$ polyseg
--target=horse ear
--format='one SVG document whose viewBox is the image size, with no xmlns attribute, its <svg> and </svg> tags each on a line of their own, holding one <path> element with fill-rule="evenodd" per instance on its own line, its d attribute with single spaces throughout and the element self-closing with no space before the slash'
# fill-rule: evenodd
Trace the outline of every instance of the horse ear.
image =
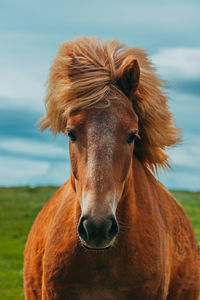
<svg viewBox="0 0 200 300">
<path fill-rule="evenodd" d="M 121 70 L 119 82 L 120 87 L 127 96 L 128 97 L 129 97 L 137 90 L 139 82 L 140 74 L 140 68 L 138 62 L 135 58 L 131 57 L 127 57 L 124 61 L 122 65 Z"/>
</svg>

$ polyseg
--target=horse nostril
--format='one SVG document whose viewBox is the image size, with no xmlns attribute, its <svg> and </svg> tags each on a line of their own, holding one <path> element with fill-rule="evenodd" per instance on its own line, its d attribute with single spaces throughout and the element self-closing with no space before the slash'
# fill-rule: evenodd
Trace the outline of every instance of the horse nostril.
<svg viewBox="0 0 200 300">
<path fill-rule="evenodd" d="M 110 222 L 111 220 L 112 224 L 110 228 L 109 229 L 108 233 L 110 240 L 116 236 L 119 230 L 118 225 L 114 217 L 111 217 Z"/>
<path fill-rule="evenodd" d="M 78 229 L 78 233 L 81 238 L 85 241 L 87 241 L 88 237 L 88 235 L 84 222 L 85 224 L 86 219 L 85 217 L 81 217 L 80 221 L 79 222 Z"/>
<path fill-rule="evenodd" d="M 93 218 L 89 216 L 85 217 L 86 216 L 82 216 L 80 219 L 78 227 L 78 233 L 81 239 L 89 245 L 94 245 L 98 246 L 109 242 L 117 235 L 118 231 L 118 225 L 116 220 L 114 216 L 110 216 L 102 220 L 96 220 Z"/>
</svg>

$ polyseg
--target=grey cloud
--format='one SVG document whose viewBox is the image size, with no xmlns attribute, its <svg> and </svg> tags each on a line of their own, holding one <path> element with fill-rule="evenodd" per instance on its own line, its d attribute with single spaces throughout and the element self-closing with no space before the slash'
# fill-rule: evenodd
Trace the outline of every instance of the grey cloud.
<svg viewBox="0 0 200 300">
<path fill-rule="evenodd" d="M 32 138 L 40 139 L 40 137 L 38 133 L 38 130 L 34 124 L 37 122 L 40 117 L 39 113 L 38 113 L 34 111 L 28 111 L 27 109 L 13 108 L 8 108 L 4 107 L 6 108 L 0 108 L 0 116 L 1 114 L 0 123 L 0 133 L 1 137 L 10 136 L 10 137 L 15 136 L 15 137 L 20 136 Z M 46 135 L 44 138 L 46 139 Z"/>
<path fill-rule="evenodd" d="M 200 80 L 198 79 L 194 79 L 192 80 L 177 80 L 173 82 L 170 83 L 171 88 L 175 91 L 191 95 L 195 95 L 200 96 Z M 200 102 L 200 99 L 199 100 Z"/>
<path fill-rule="evenodd" d="M 98 35 L 104 38 L 118 38 L 125 42 L 142 46 L 152 50 L 159 46 L 190 45 L 190 46 L 200 44 L 196 37 L 198 34 L 199 14 L 198 13 L 200 4 L 196 1 L 170 1 L 166 2 L 156 1 L 143 1 L 139 2 L 131 1 L 104 1 L 97 2 L 93 1 L 72 1 L 69 6 L 68 1 L 59 1 L 59 6 L 57 3 L 44 1 L 37 3 L 37 0 L 31 4 L 27 1 L 5 2 L 0 20 L 2 30 L 10 32 L 26 32 L 24 33 L 43 35 L 46 41 L 46 36 L 55 42 L 73 38 L 76 35 Z"/>
<path fill-rule="evenodd" d="M 15 137 L 23 138 L 38 141 L 51 143 L 55 143 L 60 146 L 64 148 L 66 147 L 66 136 L 60 134 L 55 138 L 48 130 L 44 132 L 39 132 L 39 127 L 34 124 L 43 116 L 36 111 L 26 109 L 14 108 L 0 108 L 0 137 L 5 139 Z"/>
</svg>

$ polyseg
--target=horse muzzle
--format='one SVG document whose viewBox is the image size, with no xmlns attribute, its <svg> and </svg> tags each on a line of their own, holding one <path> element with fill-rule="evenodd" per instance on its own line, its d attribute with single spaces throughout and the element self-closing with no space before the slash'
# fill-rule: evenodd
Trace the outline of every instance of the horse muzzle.
<svg viewBox="0 0 200 300">
<path fill-rule="evenodd" d="M 90 250 L 105 250 L 110 248 L 113 243 L 116 236 L 119 230 L 118 224 L 114 215 L 110 215 L 107 217 L 99 220 L 95 220 L 93 217 L 87 216 L 82 216 L 80 219 L 78 227 L 78 233 L 81 241 L 84 247 Z"/>
</svg>

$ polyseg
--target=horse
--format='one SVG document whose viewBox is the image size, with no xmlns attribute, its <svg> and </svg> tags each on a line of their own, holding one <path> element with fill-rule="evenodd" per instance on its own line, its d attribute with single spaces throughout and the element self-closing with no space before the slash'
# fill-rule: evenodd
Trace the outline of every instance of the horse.
<svg viewBox="0 0 200 300">
<path fill-rule="evenodd" d="M 158 76 L 146 53 L 141 49 L 120 44 L 117 40 L 101 40 L 95 37 L 81 37 L 62 43 L 50 69 L 46 99 L 46 115 L 40 120 L 41 130 L 50 129 L 53 134 L 62 133 L 69 136 L 69 147 L 71 167 L 71 177 L 46 204 L 38 215 L 33 225 L 26 244 L 24 256 L 24 280 L 25 298 L 29 300 L 35 299 L 50 300 L 66 299 L 97 300 L 115 299 L 154 300 L 198 300 L 200 281 L 199 268 L 198 245 L 191 222 L 181 206 L 155 177 L 158 168 L 166 168 L 170 166 L 166 149 L 179 141 L 180 135 L 168 106 L 167 98 L 163 88 L 163 83 Z"/>
</svg>

